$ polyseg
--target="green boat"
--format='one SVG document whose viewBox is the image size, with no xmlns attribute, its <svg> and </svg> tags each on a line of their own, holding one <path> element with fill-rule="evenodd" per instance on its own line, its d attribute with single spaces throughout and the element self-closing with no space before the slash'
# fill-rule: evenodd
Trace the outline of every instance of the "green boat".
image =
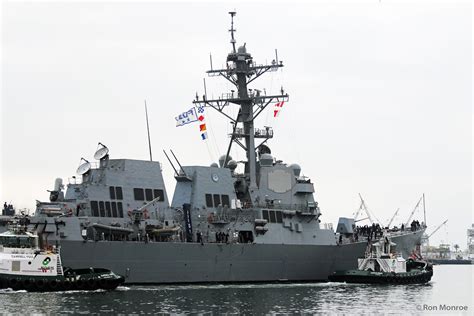
<svg viewBox="0 0 474 316">
<path fill-rule="evenodd" d="M 395 248 L 396 244 L 391 241 L 389 236 L 387 235 L 375 243 L 368 245 L 368 250 L 365 258 L 358 259 L 358 269 L 354 270 L 337 271 L 328 277 L 333 282 L 359 283 L 372 284 L 420 284 L 429 282 L 433 274 L 432 264 L 425 261 L 410 258 L 406 261 L 403 257 L 395 255 Z"/>
</svg>

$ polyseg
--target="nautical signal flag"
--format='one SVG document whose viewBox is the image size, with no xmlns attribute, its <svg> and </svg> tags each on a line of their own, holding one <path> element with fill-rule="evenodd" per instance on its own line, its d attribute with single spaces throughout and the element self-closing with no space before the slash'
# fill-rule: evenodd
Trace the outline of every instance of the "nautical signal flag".
<svg viewBox="0 0 474 316">
<path fill-rule="evenodd" d="M 201 140 L 206 140 L 208 137 L 204 114 L 205 108 L 203 105 L 198 105 L 193 107 L 189 110 L 180 114 L 175 118 L 176 122 L 176 126 L 182 126 L 190 123 L 199 121 L 199 127 L 201 135 Z"/>
<path fill-rule="evenodd" d="M 175 118 L 177 127 L 180 126 L 194 122 L 198 120 L 198 115 L 197 117 L 196 109 L 193 107 L 187 111 L 180 114 L 176 117 Z"/>
<path fill-rule="evenodd" d="M 274 106 L 274 117 L 277 117 L 282 108 L 284 104 L 284 101 L 283 101 L 276 103 Z"/>
</svg>

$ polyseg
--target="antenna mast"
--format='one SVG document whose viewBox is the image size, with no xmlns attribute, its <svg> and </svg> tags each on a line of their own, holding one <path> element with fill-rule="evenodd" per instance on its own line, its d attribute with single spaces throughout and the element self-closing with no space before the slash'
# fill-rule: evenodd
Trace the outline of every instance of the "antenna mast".
<svg viewBox="0 0 474 316">
<path fill-rule="evenodd" d="M 233 19 L 236 14 L 235 10 L 228 13 L 231 15 L 231 29 L 228 31 L 231 32 L 231 39 L 230 43 L 232 44 L 233 48 L 233 53 L 236 53 L 236 49 L 235 47 L 236 41 L 234 37 L 234 32 L 236 32 L 236 29 L 234 29 L 234 24 Z M 212 69 L 212 64 L 211 67 Z"/>
<path fill-rule="evenodd" d="M 153 161 L 152 158 L 151 139 L 150 138 L 149 124 L 148 120 L 147 107 L 146 100 L 144 100 L 145 107 L 146 121 L 147 128 L 148 140 L 149 149 L 150 161 Z"/>
<path fill-rule="evenodd" d="M 253 193 L 257 187 L 257 183 L 256 150 L 269 139 L 273 137 L 273 130 L 269 128 L 255 130 L 254 121 L 258 116 L 269 104 L 288 100 L 288 94 L 285 94 L 282 88 L 281 94 L 273 95 L 261 95 L 259 90 L 248 89 L 248 85 L 267 71 L 274 71 L 283 66 L 283 62 L 274 60 L 270 65 L 257 65 L 253 60 L 251 54 L 247 52 L 246 44 L 236 49 L 234 22 L 235 11 L 229 12 L 231 19 L 231 27 L 229 31 L 231 34 L 232 51 L 228 54 L 226 68 L 224 69 L 212 69 L 206 72 L 210 77 L 217 76 L 222 76 L 236 87 L 237 95 L 233 93 L 229 93 L 220 98 L 209 100 L 206 98 L 203 100 L 194 99 L 193 103 L 198 106 L 202 106 L 211 107 L 229 119 L 235 127 L 230 135 L 230 141 L 223 167 L 227 166 L 230 150 L 233 143 L 237 143 L 246 153 L 247 160 L 245 163 L 245 180 L 248 185 L 246 199 L 252 206 L 256 198 Z M 230 104 L 235 104 L 240 108 L 236 118 L 231 117 L 222 110 Z M 262 142 L 256 146 L 255 141 L 256 138 L 263 138 Z M 237 127 L 239 123 L 242 127 Z"/>
</svg>

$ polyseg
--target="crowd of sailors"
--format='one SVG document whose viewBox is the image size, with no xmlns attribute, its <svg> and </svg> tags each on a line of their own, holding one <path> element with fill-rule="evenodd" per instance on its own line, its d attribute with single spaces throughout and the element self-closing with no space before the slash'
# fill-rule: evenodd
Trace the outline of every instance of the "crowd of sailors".
<svg viewBox="0 0 474 316">
<path fill-rule="evenodd" d="M 392 228 L 387 227 L 383 228 L 378 224 L 372 222 L 372 225 L 357 226 L 353 226 L 353 234 L 346 234 L 346 238 L 348 238 L 352 242 L 359 242 L 359 237 L 363 237 L 369 242 L 383 236 L 384 231 L 395 232 L 401 232 L 408 231 L 408 228 L 402 223 L 399 229 L 396 225 Z M 417 220 L 413 220 L 410 225 L 409 230 L 413 232 L 417 231 L 426 226 L 423 222 L 421 223 Z M 344 243 L 343 234 L 339 234 L 339 244 Z"/>
<path fill-rule="evenodd" d="M 7 202 L 4 202 L 2 213 L 1 215 L 6 216 L 12 216 L 16 213 L 15 212 L 14 208 L 12 204 L 8 204 Z"/>
<path fill-rule="evenodd" d="M 354 232 L 360 235 L 364 236 L 368 236 L 372 239 L 379 237 L 383 236 L 382 235 L 383 228 L 382 227 L 378 224 L 373 223 L 372 225 L 358 226 L 355 227 Z M 410 231 L 416 231 L 423 227 L 424 227 L 424 223 L 421 223 L 417 220 L 413 220 L 410 225 Z M 396 226 L 392 228 L 386 227 L 383 229 L 393 232 L 402 231 L 402 232 L 407 230 L 407 227 L 403 224 L 401 224 L 400 229 Z"/>
<path fill-rule="evenodd" d="M 230 236 L 228 232 L 227 233 L 221 232 L 216 232 L 215 235 L 215 242 L 218 243 L 229 243 L 229 240 Z M 198 243 L 202 243 L 204 242 L 203 235 L 200 231 L 197 231 L 196 236 L 196 242 Z"/>
</svg>

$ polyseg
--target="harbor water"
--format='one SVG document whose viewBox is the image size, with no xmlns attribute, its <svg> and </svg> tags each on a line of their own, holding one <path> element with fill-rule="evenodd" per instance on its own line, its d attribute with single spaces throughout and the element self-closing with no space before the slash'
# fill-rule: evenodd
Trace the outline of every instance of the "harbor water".
<svg viewBox="0 0 474 316">
<path fill-rule="evenodd" d="M 169 314 L 290 314 L 298 313 L 319 314 L 418 314 L 457 315 L 461 314 L 472 315 L 474 310 L 473 297 L 473 287 L 474 265 L 436 265 L 434 269 L 434 275 L 430 283 L 423 285 L 364 285 L 337 283 L 309 283 L 233 284 L 145 286 L 139 285 L 121 287 L 111 292 L 102 291 L 90 292 L 77 291 L 45 293 L 30 293 L 19 291 L 4 290 L 0 292 L 0 314 L 43 314 L 47 315 L 62 314 L 122 314 L 127 315 L 156 314 L 160 313 Z"/>
</svg>

